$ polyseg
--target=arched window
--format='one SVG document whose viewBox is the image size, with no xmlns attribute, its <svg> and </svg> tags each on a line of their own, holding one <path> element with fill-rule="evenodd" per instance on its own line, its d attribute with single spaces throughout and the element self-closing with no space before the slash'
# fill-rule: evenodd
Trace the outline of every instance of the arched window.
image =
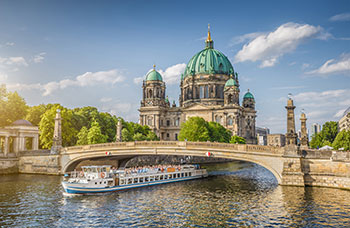
<svg viewBox="0 0 350 228">
<path fill-rule="evenodd" d="M 149 93 L 149 94 L 148 98 L 152 98 L 152 90 L 150 88 Z"/>
<path fill-rule="evenodd" d="M 148 118 L 148 124 L 149 126 L 153 126 L 153 120 L 150 116 L 150 118 Z"/>
<path fill-rule="evenodd" d="M 208 98 L 209 96 L 208 95 L 209 93 L 208 89 L 208 85 L 205 85 L 204 98 Z"/>
<path fill-rule="evenodd" d="M 200 99 L 204 98 L 204 86 L 200 86 L 199 89 L 200 87 Z"/>
<path fill-rule="evenodd" d="M 215 122 L 216 121 L 217 123 L 221 123 L 221 116 L 216 116 Z"/>
<path fill-rule="evenodd" d="M 227 121 L 227 125 L 232 126 L 233 124 L 233 120 L 230 116 Z"/>
</svg>

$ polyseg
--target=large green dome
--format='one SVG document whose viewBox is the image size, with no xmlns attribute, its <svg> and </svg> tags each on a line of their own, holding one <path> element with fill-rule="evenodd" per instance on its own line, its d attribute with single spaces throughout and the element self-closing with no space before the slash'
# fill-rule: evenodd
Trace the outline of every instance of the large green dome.
<svg viewBox="0 0 350 228">
<path fill-rule="evenodd" d="M 192 76 L 200 74 L 219 74 L 232 75 L 234 74 L 234 70 L 232 65 L 228 59 L 224 54 L 217 50 L 213 48 L 213 41 L 210 36 L 210 32 L 208 29 L 208 37 L 206 41 L 206 48 L 195 55 L 191 59 L 188 63 L 184 73 L 182 79 L 186 78 L 188 76 Z"/>
<path fill-rule="evenodd" d="M 157 72 L 154 68 L 153 70 L 149 72 L 146 76 L 146 81 L 162 81 L 162 77 L 159 72 Z"/>
<path fill-rule="evenodd" d="M 225 55 L 219 51 L 215 49 L 208 47 L 193 56 L 187 65 L 184 74 L 184 78 L 188 76 L 191 76 L 199 74 L 221 74 L 230 75 L 234 73 L 233 66 Z"/>
</svg>

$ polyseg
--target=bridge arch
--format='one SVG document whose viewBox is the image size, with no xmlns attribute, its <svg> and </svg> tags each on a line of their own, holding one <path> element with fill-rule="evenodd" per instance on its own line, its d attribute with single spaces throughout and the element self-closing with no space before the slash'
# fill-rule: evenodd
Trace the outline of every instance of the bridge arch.
<svg viewBox="0 0 350 228">
<path fill-rule="evenodd" d="M 209 152 L 215 157 L 250 162 L 257 164 L 267 169 L 274 175 L 280 185 L 282 182 L 283 156 L 283 148 L 266 146 L 250 145 L 229 144 L 223 143 L 199 142 L 161 141 L 155 142 L 145 142 L 132 142 L 112 143 L 100 144 L 66 148 L 61 155 L 61 172 L 64 173 L 71 170 L 79 163 L 84 160 L 93 159 L 112 159 L 122 161 L 140 155 L 168 155 L 191 156 L 206 157 L 206 153 Z"/>
</svg>

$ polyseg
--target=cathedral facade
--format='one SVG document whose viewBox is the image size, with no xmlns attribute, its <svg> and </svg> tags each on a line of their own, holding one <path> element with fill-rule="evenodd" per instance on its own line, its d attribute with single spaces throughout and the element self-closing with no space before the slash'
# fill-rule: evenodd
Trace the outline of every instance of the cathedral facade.
<svg viewBox="0 0 350 228">
<path fill-rule="evenodd" d="M 189 118 L 195 116 L 201 117 L 208 121 L 213 121 L 219 123 L 232 132 L 232 135 L 237 135 L 245 138 L 248 144 L 256 144 L 255 121 L 256 117 L 255 102 L 254 96 L 248 90 L 243 97 L 242 105 L 240 105 L 240 93 L 238 75 L 234 70 L 232 65 L 226 56 L 222 53 L 214 48 L 213 42 L 209 29 L 205 49 L 193 56 L 187 65 L 184 72 L 181 76 L 179 103 L 179 108 L 175 103 L 171 104 L 166 96 L 166 86 L 159 72 L 154 69 L 147 74 L 142 86 L 143 92 L 143 96 L 140 109 L 140 124 L 149 126 L 158 136 L 162 140 L 178 140 L 178 136 L 180 131 L 180 125 Z"/>
</svg>

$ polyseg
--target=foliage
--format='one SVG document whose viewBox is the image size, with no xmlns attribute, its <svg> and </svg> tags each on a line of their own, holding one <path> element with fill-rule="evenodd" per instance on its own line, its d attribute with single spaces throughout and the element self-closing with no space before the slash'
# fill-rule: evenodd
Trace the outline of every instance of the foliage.
<svg viewBox="0 0 350 228">
<path fill-rule="evenodd" d="M 208 126 L 210 141 L 215 142 L 220 142 L 229 143 L 230 141 L 231 136 L 231 132 L 225 128 L 220 124 L 216 122 L 210 122 L 209 121 Z"/>
<path fill-rule="evenodd" d="M 235 135 L 231 137 L 230 142 L 230 143 L 235 144 L 246 144 L 246 139 L 242 137 L 240 137 L 236 135 Z"/>
<path fill-rule="evenodd" d="M 58 104 L 55 104 L 48 110 L 43 114 L 41 119 L 39 123 L 40 137 L 40 144 L 42 148 L 46 149 L 50 149 L 52 145 L 52 138 L 53 138 L 55 118 L 57 109 L 61 109 L 62 125 L 62 142 L 63 146 L 71 146 L 75 145 L 76 141 L 76 136 L 78 132 L 75 128 L 73 128 L 71 120 L 73 116 L 72 110 L 70 110 Z"/>
<path fill-rule="evenodd" d="M 87 145 L 88 143 L 88 132 L 89 132 L 87 128 L 88 127 L 83 126 L 80 130 L 77 136 L 78 138 L 76 145 Z"/>
<path fill-rule="evenodd" d="M 99 124 L 97 121 L 94 121 L 91 125 L 91 127 L 88 132 L 87 137 L 88 144 L 94 144 L 103 143 L 107 142 L 107 138 L 108 138 L 106 135 L 102 134 L 100 125 Z"/>
<path fill-rule="evenodd" d="M 182 141 L 186 141 L 184 140 L 191 141 L 209 141 L 210 139 L 210 134 L 208 128 L 208 124 L 203 118 L 199 117 L 190 117 L 186 122 L 182 123 L 181 128 L 179 135 L 179 140 Z"/>
<path fill-rule="evenodd" d="M 121 119 L 123 128 L 122 131 L 122 141 L 145 141 L 143 140 L 152 141 L 159 141 L 159 139 L 157 136 L 147 125 L 143 126 L 139 124 L 131 122 L 125 122 L 125 121 Z"/>
<path fill-rule="evenodd" d="M 41 117 L 46 111 L 52 107 L 52 104 L 44 105 L 45 104 L 40 104 L 40 105 L 29 107 L 27 114 L 25 118 L 27 120 L 33 124 L 33 125 L 38 126 L 41 119 Z"/>
<path fill-rule="evenodd" d="M 329 121 L 331 122 L 326 122 L 323 126 L 321 131 L 318 133 L 312 136 L 312 138 L 310 142 L 310 147 L 313 148 L 318 148 L 322 147 L 326 145 L 332 146 L 332 144 L 336 137 L 338 133 L 338 123 L 334 121 Z"/>
<path fill-rule="evenodd" d="M 17 92 L 8 92 L 5 85 L 0 85 L 0 127 L 6 126 L 9 125 L 15 121 L 19 119 L 23 119 L 26 116 L 28 108 L 24 99 L 20 96 L 19 96 Z"/>
<path fill-rule="evenodd" d="M 348 131 L 342 130 L 344 131 L 339 132 L 332 144 L 332 147 L 338 150 L 340 148 L 344 148 L 344 150 L 350 150 L 350 130 Z"/>
</svg>

